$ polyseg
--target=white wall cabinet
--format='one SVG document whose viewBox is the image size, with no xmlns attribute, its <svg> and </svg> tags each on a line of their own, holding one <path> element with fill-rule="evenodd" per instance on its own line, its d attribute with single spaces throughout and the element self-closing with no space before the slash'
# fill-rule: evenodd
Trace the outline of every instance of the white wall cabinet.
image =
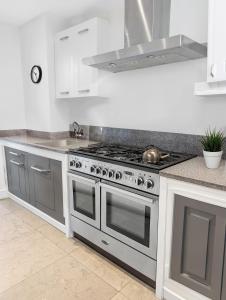
<svg viewBox="0 0 226 300">
<path fill-rule="evenodd" d="M 77 88 L 73 85 L 77 84 L 73 77 L 75 76 L 73 69 L 74 68 L 73 55 L 72 41 L 73 37 L 71 33 L 70 32 L 66 32 L 57 36 L 55 43 L 55 61 L 56 83 L 56 97 L 58 98 L 62 98 L 71 97 L 74 93 L 73 89 Z"/>
<path fill-rule="evenodd" d="M 203 96 L 212 95 L 221 95 L 226 94 L 226 20 L 225 16 L 226 6 L 226 0 L 209 0 L 208 26 L 208 47 L 207 70 L 207 78 L 206 82 L 195 83 L 195 94 Z"/>
<path fill-rule="evenodd" d="M 99 87 L 100 75 L 100 71 L 83 64 L 82 59 L 85 57 L 96 55 L 108 51 L 106 46 L 107 42 L 108 22 L 105 20 L 98 18 L 94 18 L 85 22 L 70 28 L 62 32 L 58 33 L 55 39 L 55 62 L 56 84 L 56 98 L 71 98 L 92 97 L 96 97 L 100 96 Z"/>
<path fill-rule="evenodd" d="M 226 5 L 226 0 L 209 0 L 209 27 L 208 40 L 209 46 L 208 55 L 207 82 L 218 82 L 226 80 L 226 21 L 225 17 Z"/>
</svg>

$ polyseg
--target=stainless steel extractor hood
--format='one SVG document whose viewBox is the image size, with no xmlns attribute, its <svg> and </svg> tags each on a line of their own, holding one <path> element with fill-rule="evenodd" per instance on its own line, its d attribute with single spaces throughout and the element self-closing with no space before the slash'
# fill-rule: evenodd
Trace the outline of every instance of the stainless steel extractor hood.
<svg viewBox="0 0 226 300">
<path fill-rule="evenodd" d="M 125 48 L 118 50 L 82 59 L 86 65 L 115 73 L 130 70 L 183 61 L 205 57 L 207 56 L 207 49 L 206 45 L 201 44 L 183 35 L 178 35 L 169 37 L 170 9 L 171 0 L 125 0 L 125 30 L 124 34 Z"/>
</svg>

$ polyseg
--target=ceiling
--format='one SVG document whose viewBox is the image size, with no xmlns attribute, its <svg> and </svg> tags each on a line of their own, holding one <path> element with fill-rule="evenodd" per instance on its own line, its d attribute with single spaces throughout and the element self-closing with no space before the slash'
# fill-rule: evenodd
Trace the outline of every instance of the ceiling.
<svg viewBox="0 0 226 300">
<path fill-rule="evenodd" d="M 14 25 L 19 26 L 29 21 L 39 15 L 46 12 L 52 13 L 61 17 L 69 18 L 78 15 L 82 14 L 90 9 L 96 9 L 100 8 L 111 9 L 111 5 L 115 2 L 122 1 L 120 0 L 116 0 L 112 1 L 106 0 L 21 0 L 17 1 L 13 0 L 0 0 L 0 22 Z"/>
</svg>

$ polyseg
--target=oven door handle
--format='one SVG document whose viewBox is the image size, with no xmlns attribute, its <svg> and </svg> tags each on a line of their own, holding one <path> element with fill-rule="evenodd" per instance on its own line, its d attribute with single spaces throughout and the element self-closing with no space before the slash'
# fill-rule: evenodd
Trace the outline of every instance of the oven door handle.
<svg viewBox="0 0 226 300">
<path fill-rule="evenodd" d="M 131 191 L 127 191 L 124 189 L 120 189 L 116 187 L 111 186 L 104 183 L 100 183 L 100 187 L 105 189 L 108 190 L 114 191 L 118 193 L 123 194 L 126 196 L 130 196 L 128 197 L 139 199 L 139 200 L 153 204 L 158 200 L 158 197 L 153 195 L 151 195 L 150 199 L 147 195 L 147 197 L 140 195 L 139 194 L 135 192 L 136 193 L 129 192 Z"/>
<path fill-rule="evenodd" d="M 69 171 L 68 176 L 69 180 L 70 178 L 75 180 L 76 181 L 83 183 L 89 183 L 93 185 L 94 185 L 100 182 L 100 180 L 98 179 L 91 179 L 84 176 L 80 176 L 76 174 L 70 173 Z"/>
</svg>

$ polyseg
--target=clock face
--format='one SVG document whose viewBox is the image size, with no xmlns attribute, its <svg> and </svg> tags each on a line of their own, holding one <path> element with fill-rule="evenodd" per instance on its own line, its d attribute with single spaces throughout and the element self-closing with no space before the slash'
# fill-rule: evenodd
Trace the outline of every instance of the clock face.
<svg viewBox="0 0 226 300">
<path fill-rule="evenodd" d="M 32 82 L 36 84 L 40 82 L 42 78 L 42 70 L 40 66 L 39 66 L 36 65 L 32 67 L 30 75 L 31 77 Z"/>
</svg>

